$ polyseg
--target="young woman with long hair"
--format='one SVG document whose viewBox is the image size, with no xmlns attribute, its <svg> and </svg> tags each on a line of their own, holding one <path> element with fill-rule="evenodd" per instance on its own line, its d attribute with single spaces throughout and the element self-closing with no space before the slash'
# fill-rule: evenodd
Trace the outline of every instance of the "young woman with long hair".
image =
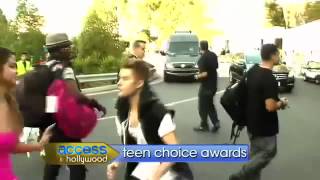
<svg viewBox="0 0 320 180">
<path fill-rule="evenodd" d="M 0 174 L 1 180 L 16 180 L 18 179 L 14 173 L 10 157 L 11 153 L 23 153 L 35 151 L 41 151 L 48 142 L 50 137 L 50 129 L 46 130 L 39 143 L 35 144 L 25 144 L 19 142 L 19 138 L 22 132 L 23 128 L 23 120 L 18 108 L 14 94 L 14 90 L 16 85 L 16 79 L 17 69 L 14 53 L 9 50 L 5 48 L 0 48 Z"/>
</svg>

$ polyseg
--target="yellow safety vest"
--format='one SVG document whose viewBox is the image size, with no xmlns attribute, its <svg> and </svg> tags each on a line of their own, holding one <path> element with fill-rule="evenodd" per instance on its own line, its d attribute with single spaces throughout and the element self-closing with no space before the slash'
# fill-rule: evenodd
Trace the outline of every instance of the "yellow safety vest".
<svg viewBox="0 0 320 180">
<path fill-rule="evenodd" d="M 17 72 L 18 76 L 21 76 L 25 74 L 33 69 L 31 65 L 30 61 L 26 61 L 26 65 L 25 67 L 23 61 L 18 61 L 17 64 Z"/>
</svg>

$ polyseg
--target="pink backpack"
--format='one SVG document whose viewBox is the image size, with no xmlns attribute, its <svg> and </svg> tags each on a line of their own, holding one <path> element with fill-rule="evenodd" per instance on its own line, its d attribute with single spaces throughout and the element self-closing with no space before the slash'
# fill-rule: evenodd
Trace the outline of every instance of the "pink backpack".
<svg viewBox="0 0 320 180">
<path fill-rule="evenodd" d="M 74 96 L 70 94 L 67 88 L 66 81 L 57 79 L 49 87 L 47 95 L 50 96 L 57 96 L 57 111 L 54 115 L 56 123 L 59 129 L 63 131 L 65 135 L 71 138 L 77 139 L 81 139 L 87 137 L 92 131 L 95 127 L 97 123 L 97 116 L 93 107 L 87 106 L 89 105 L 80 104 Z"/>
</svg>

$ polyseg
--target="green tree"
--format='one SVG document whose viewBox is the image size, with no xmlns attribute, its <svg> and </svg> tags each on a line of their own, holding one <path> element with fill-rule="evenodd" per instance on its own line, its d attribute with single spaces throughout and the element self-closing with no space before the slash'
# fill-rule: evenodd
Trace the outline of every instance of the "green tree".
<svg viewBox="0 0 320 180">
<path fill-rule="evenodd" d="M 31 4 L 26 0 L 19 0 L 17 8 L 17 15 L 15 21 L 9 22 L 4 15 L 0 9 L 0 46 L 8 48 L 16 52 L 19 59 L 21 53 L 27 51 L 33 58 L 33 62 L 36 62 L 43 54 L 43 46 L 45 42 L 45 36 L 40 30 L 43 22 L 43 18 L 38 15 L 38 10 Z"/>
<path fill-rule="evenodd" d="M 266 3 L 266 7 L 268 10 L 268 17 L 270 21 L 270 23 L 274 26 L 286 27 L 286 24 L 283 11 L 283 8 L 279 6 L 279 4 L 275 1 L 271 2 Z"/>
<path fill-rule="evenodd" d="M 79 52 L 79 58 L 86 58 L 93 55 L 101 59 L 109 56 L 120 57 L 124 49 L 124 44 L 119 40 L 118 27 L 118 23 L 117 18 L 112 10 L 103 10 L 103 12 L 93 9 L 90 13 L 86 20 L 83 30 L 80 35 L 78 39 L 77 44 Z"/>
<path fill-rule="evenodd" d="M 159 33 L 158 42 L 161 42 L 165 40 L 173 33 L 177 30 L 190 30 L 198 34 L 200 38 L 207 39 L 211 39 L 214 35 L 215 32 L 209 30 L 208 25 L 213 23 L 213 19 L 206 16 L 207 8 L 203 0 L 143 0 L 138 2 L 133 0 L 128 0 L 121 4 L 121 17 L 125 17 L 125 22 L 127 22 L 126 29 L 130 29 L 132 33 L 144 31 L 147 37 L 150 39 L 150 34 L 148 33 L 152 30 L 155 30 Z"/>
<path fill-rule="evenodd" d="M 16 20 L 15 22 L 18 30 L 19 32 L 23 32 L 31 30 L 40 30 L 44 23 L 44 18 L 38 14 L 38 10 L 33 4 L 28 1 L 30 0 L 18 0 L 18 5 L 16 9 L 17 13 Z"/>
<path fill-rule="evenodd" d="M 8 24 L 8 22 L 5 15 L 4 15 L 2 10 L 0 8 L 0 25 L 6 24 L 4 25 Z"/>
<path fill-rule="evenodd" d="M 10 48 L 8 49 L 14 50 L 14 44 L 16 41 L 16 35 L 10 26 L 10 24 L 7 19 L 5 15 L 3 13 L 1 9 L 0 10 L 0 42 L 0 46 L 3 47 Z"/>
<path fill-rule="evenodd" d="M 20 55 L 21 53 L 26 51 L 27 52 L 32 56 L 33 63 L 35 63 L 40 59 L 43 54 L 43 46 L 45 43 L 45 36 L 41 31 L 37 30 L 29 30 L 28 32 L 24 32 L 19 34 L 19 38 L 15 46 L 16 53 Z"/>
<path fill-rule="evenodd" d="M 39 15 L 38 9 L 31 3 L 27 0 L 19 0 L 18 5 L 16 9 L 17 11 L 17 15 L 12 27 L 18 36 L 14 46 L 15 51 L 17 52 L 18 56 L 23 52 L 28 52 L 31 56 L 34 63 L 39 60 L 43 53 L 43 46 L 45 42 L 45 36 L 40 30 L 43 25 L 44 21 L 43 16 Z"/>
<path fill-rule="evenodd" d="M 309 22 L 320 19 L 320 1 L 316 1 L 318 2 L 309 3 L 306 5 L 305 10 L 305 18 L 306 22 Z"/>
</svg>

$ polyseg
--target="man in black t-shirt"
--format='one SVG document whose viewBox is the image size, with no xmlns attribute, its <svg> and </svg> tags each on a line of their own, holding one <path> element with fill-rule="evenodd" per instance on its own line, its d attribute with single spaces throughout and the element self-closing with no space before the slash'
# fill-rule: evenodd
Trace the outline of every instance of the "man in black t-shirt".
<svg viewBox="0 0 320 180">
<path fill-rule="evenodd" d="M 216 132 L 220 128 L 220 124 L 217 115 L 213 100 L 217 90 L 217 77 L 218 59 L 216 54 L 208 50 L 208 41 L 201 41 L 200 46 L 202 54 L 198 62 L 198 66 L 200 71 L 200 73 L 194 78 L 201 81 L 198 97 L 199 97 L 199 113 L 201 120 L 200 126 L 194 128 L 195 131 L 208 131 L 209 129 L 207 120 L 209 116 L 212 123 L 214 127 L 213 126 L 212 132 Z"/>
<path fill-rule="evenodd" d="M 247 74 L 247 94 L 248 92 L 246 112 L 247 127 L 250 143 L 250 161 L 242 167 L 242 169 L 237 173 L 230 176 L 229 180 L 260 180 L 260 176 L 262 169 L 266 167 L 275 156 L 277 151 L 277 135 L 279 131 L 277 110 L 283 109 L 287 106 L 288 102 L 286 98 L 279 99 L 277 82 L 272 73 L 273 66 L 279 63 L 279 52 L 276 46 L 272 44 L 264 44 L 261 50 L 262 63 L 258 66 L 254 66 Z"/>
</svg>

